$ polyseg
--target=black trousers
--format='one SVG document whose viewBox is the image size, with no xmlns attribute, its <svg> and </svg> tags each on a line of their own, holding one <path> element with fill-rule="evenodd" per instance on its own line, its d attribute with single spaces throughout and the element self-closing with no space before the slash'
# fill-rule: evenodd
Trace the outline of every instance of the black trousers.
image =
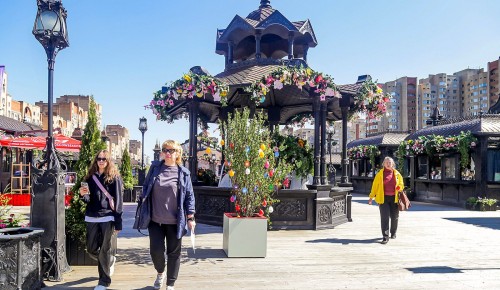
<svg viewBox="0 0 500 290">
<path fill-rule="evenodd" d="M 390 233 L 391 235 L 395 235 L 397 231 L 399 215 L 399 209 L 397 203 L 395 203 L 395 196 L 390 196 L 384 195 L 384 203 L 379 205 L 380 214 L 381 222 L 381 226 L 382 234 L 384 238 L 388 238 Z M 390 228 L 388 227 L 390 222 Z"/>
<path fill-rule="evenodd" d="M 87 222 L 87 237 L 86 241 L 87 251 L 92 258 L 98 261 L 98 266 L 99 280 L 98 284 L 107 287 L 111 284 L 110 266 L 114 263 L 117 249 L 117 235 L 114 233 L 115 229 L 114 222 L 110 221 L 110 222 L 97 223 Z"/>
<path fill-rule="evenodd" d="M 158 223 L 151 221 L 148 228 L 150 241 L 150 252 L 155 269 L 159 273 L 163 273 L 165 270 L 165 253 L 167 257 L 167 286 L 173 286 L 178 276 L 180 266 L 180 262 L 182 239 L 177 239 L 176 235 L 177 233 L 177 225 L 158 224 Z M 164 246 L 166 241 L 166 247 Z"/>
</svg>

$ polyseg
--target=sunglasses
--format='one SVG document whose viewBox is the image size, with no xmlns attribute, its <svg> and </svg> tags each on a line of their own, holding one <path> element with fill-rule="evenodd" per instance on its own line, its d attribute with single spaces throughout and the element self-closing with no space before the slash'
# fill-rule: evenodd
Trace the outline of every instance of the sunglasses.
<svg viewBox="0 0 500 290">
<path fill-rule="evenodd" d="M 164 153 L 168 153 L 172 154 L 176 152 L 178 150 L 174 149 L 163 148 L 162 151 Z"/>
<path fill-rule="evenodd" d="M 103 162 L 107 161 L 107 158 L 101 158 L 99 157 L 95 159 L 98 161 L 103 161 Z"/>
</svg>

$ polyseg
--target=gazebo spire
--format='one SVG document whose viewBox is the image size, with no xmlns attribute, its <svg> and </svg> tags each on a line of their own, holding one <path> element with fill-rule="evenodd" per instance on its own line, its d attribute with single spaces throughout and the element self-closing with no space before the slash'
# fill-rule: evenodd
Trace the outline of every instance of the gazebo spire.
<svg viewBox="0 0 500 290">
<path fill-rule="evenodd" d="M 261 0 L 260 3 L 259 9 L 260 8 L 271 8 L 270 1 L 271 0 Z"/>
</svg>

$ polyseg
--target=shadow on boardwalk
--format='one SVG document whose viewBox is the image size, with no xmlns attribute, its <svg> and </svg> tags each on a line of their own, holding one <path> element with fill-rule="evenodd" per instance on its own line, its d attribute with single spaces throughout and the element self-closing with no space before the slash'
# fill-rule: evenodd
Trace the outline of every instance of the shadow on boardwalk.
<svg viewBox="0 0 500 290">
<path fill-rule="evenodd" d="M 380 243 L 381 239 L 380 238 L 364 239 L 358 239 L 360 240 L 354 239 L 342 239 L 332 238 L 329 238 L 325 239 L 321 239 L 305 241 L 308 243 L 329 243 L 346 245 L 353 244 L 363 244 Z"/>
</svg>

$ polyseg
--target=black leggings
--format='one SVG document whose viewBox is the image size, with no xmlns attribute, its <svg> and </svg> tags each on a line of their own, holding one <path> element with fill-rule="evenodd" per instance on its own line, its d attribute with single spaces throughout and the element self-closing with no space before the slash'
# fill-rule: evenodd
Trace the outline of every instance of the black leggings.
<svg viewBox="0 0 500 290">
<path fill-rule="evenodd" d="M 173 286 L 178 276 L 180 266 L 180 262 L 182 239 L 177 239 L 177 225 L 158 224 L 158 223 L 151 221 L 148 228 L 150 243 L 150 253 L 155 268 L 158 273 L 163 273 L 165 269 L 165 252 L 167 256 L 167 286 Z M 164 246 L 166 241 L 166 247 Z"/>
<path fill-rule="evenodd" d="M 384 203 L 379 205 L 380 214 L 381 220 L 381 228 L 384 239 L 385 238 L 389 237 L 389 231 L 391 235 L 395 235 L 397 231 L 399 214 L 399 210 L 398 205 L 395 201 L 395 196 L 391 196 L 385 195 L 384 198 Z M 389 219 L 390 221 L 390 231 L 389 228 Z"/>
</svg>

